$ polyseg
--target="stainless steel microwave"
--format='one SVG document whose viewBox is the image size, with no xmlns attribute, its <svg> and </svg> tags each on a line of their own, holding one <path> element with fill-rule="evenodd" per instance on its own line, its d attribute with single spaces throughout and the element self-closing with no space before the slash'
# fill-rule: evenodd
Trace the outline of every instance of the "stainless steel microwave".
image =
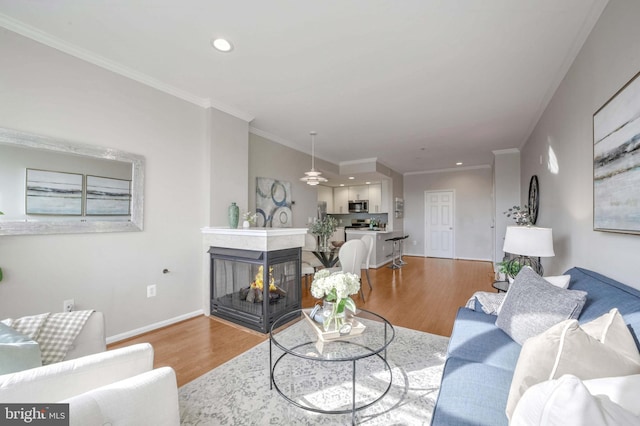
<svg viewBox="0 0 640 426">
<path fill-rule="evenodd" d="M 368 201 L 366 200 L 350 200 L 348 203 L 349 213 L 367 213 L 368 211 Z"/>
</svg>

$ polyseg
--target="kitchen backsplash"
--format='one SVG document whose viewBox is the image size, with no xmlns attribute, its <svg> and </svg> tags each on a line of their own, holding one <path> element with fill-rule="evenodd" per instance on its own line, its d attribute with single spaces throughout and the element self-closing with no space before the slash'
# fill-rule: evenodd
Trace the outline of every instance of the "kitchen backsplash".
<svg viewBox="0 0 640 426">
<path fill-rule="evenodd" d="M 339 224 L 338 225 L 339 227 L 346 226 L 350 226 L 353 219 L 374 219 L 380 223 L 388 223 L 388 214 L 386 213 L 373 214 L 367 213 L 353 213 L 349 214 L 328 214 L 338 220 Z"/>
</svg>

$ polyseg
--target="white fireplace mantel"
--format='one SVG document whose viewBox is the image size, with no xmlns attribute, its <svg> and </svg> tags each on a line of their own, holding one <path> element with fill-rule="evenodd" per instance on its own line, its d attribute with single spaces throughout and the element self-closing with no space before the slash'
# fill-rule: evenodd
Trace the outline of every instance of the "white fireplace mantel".
<svg viewBox="0 0 640 426">
<path fill-rule="evenodd" d="M 299 247 L 303 247 L 305 243 L 305 235 L 308 231 L 307 228 L 242 228 L 234 229 L 226 227 L 206 227 L 201 229 L 203 236 L 205 248 L 209 246 L 249 250 L 264 251 L 271 251 Z"/>
</svg>

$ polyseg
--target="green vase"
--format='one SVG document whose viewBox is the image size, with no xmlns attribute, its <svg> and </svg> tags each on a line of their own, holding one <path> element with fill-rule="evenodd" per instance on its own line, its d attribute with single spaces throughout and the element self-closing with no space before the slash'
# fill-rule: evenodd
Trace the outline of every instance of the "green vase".
<svg viewBox="0 0 640 426">
<path fill-rule="evenodd" d="M 239 219 L 239 208 L 236 204 L 235 202 L 232 202 L 228 209 L 228 214 L 229 226 L 231 229 L 235 229 L 238 227 Z"/>
</svg>

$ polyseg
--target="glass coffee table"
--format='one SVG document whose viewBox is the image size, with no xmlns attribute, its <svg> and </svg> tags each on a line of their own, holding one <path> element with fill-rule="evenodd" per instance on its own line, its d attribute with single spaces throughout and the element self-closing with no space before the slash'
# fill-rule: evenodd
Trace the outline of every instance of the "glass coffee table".
<svg viewBox="0 0 640 426">
<path fill-rule="evenodd" d="M 360 309 L 357 314 L 348 317 L 347 321 L 352 323 L 352 332 L 342 335 L 336 332 L 331 335 L 322 332 L 322 325 L 313 321 L 309 316 L 311 309 L 301 309 L 278 318 L 273 324 L 270 333 L 269 360 L 270 388 L 274 389 L 290 403 L 305 410 L 327 414 L 351 414 L 351 422 L 355 425 L 355 413 L 380 401 L 388 392 L 392 383 L 392 372 L 387 360 L 387 348 L 395 336 L 394 328 L 385 318 L 372 312 Z"/>
</svg>

